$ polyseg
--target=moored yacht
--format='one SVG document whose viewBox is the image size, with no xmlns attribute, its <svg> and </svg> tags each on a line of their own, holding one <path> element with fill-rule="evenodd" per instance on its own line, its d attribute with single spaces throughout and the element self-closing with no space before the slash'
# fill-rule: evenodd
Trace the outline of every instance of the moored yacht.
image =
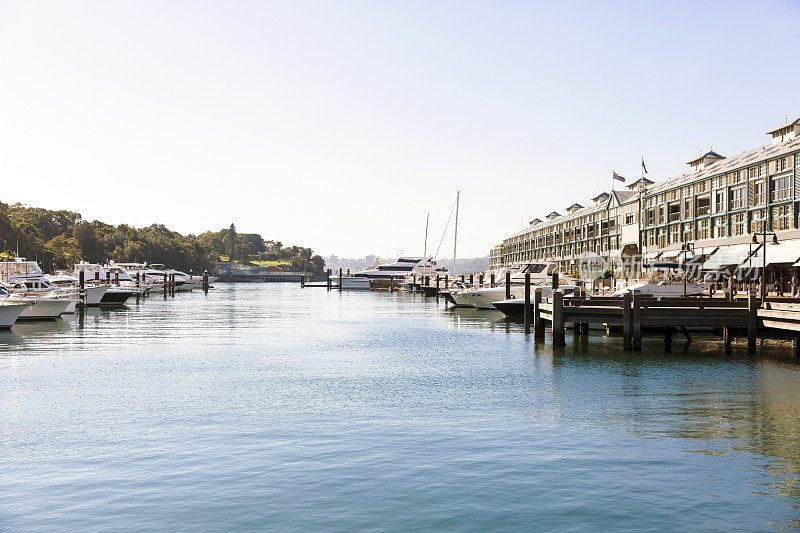
<svg viewBox="0 0 800 533">
<path fill-rule="evenodd" d="M 530 262 L 521 264 L 512 274 L 510 278 L 511 282 L 510 292 L 512 296 L 517 297 L 524 295 L 524 289 L 525 273 L 529 274 L 532 287 L 548 281 L 557 268 L 556 263 L 546 262 Z M 504 300 L 506 296 L 505 282 L 501 280 L 500 284 L 493 287 L 485 287 L 462 291 L 453 295 L 457 305 L 464 306 L 471 306 L 481 309 L 495 309 L 493 302 Z M 572 284 L 573 280 L 562 277 L 564 284 Z"/>
<path fill-rule="evenodd" d="M 109 288 L 109 285 L 104 283 L 95 283 L 94 280 L 86 280 L 85 278 L 84 283 L 85 305 L 90 306 L 94 306 L 98 305 Z M 44 275 L 53 286 L 63 289 L 72 289 L 79 288 L 79 278 L 64 274 L 55 274 L 51 275 Z"/>
<path fill-rule="evenodd" d="M 394 281 L 398 287 L 405 282 L 408 276 L 426 276 L 444 275 L 445 271 L 438 271 L 432 258 L 420 257 L 401 257 L 392 263 L 378 264 L 347 277 L 342 277 L 342 289 L 369 289 L 371 282 L 381 281 L 390 283 Z"/>
<path fill-rule="evenodd" d="M 12 327 L 21 314 L 30 304 L 26 302 L 5 301 L 7 300 L 2 297 L 2 288 L 0 288 L 0 309 L 0 329 L 7 329 Z"/>
<path fill-rule="evenodd" d="M 60 288 L 52 284 L 44 275 L 37 262 L 18 257 L 14 260 L 0 262 L 0 279 L 4 284 L 5 289 L 11 299 L 24 300 L 30 303 L 39 303 L 38 300 L 44 300 L 37 310 L 33 310 L 31 305 L 21 313 L 20 318 L 24 319 L 33 318 L 54 318 L 63 313 L 74 313 L 79 299 L 79 291 L 78 287 Z M 60 308 L 60 310 L 56 316 L 50 315 Z"/>
</svg>

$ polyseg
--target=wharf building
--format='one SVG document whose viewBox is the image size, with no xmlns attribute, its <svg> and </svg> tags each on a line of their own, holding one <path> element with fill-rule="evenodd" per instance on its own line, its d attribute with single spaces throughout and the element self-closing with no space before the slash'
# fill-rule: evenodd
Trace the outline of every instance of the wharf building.
<svg viewBox="0 0 800 533">
<path fill-rule="evenodd" d="M 551 261 L 559 264 L 563 273 L 582 271 L 586 264 L 598 264 L 614 277 L 637 277 L 643 262 L 668 261 L 694 262 L 703 272 L 732 273 L 743 266 L 760 267 L 764 259 L 773 270 L 793 268 L 800 258 L 800 232 L 798 228 L 798 207 L 800 202 L 800 122 L 799 117 L 770 131 L 771 143 L 731 157 L 711 151 L 689 160 L 687 172 L 656 183 L 643 177 L 627 185 L 626 190 L 600 193 L 584 206 L 576 202 L 561 212 L 554 211 L 541 218 L 534 218 L 526 228 L 507 237 L 490 251 L 490 268 L 512 266 L 531 261 Z"/>
</svg>

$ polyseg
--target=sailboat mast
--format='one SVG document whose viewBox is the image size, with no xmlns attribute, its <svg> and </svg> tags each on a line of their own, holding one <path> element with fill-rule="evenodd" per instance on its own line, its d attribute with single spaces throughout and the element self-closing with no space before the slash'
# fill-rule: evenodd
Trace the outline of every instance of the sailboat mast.
<svg viewBox="0 0 800 533">
<path fill-rule="evenodd" d="M 456 210 L 455 222 L 454 239 L 453 265 L 453 275 L 457 274 L 457 245 L 458 225 L 459 209 L 460 191 L 457 191 Z"/>
<path fill-rule="evenodd" d="M 424 240 L 424 252 L 423 256 L 427 258 L 427 240 L 428 236 L 429 218 L 429 212 L 426 217 L 425 242 Z"/>
</svg>

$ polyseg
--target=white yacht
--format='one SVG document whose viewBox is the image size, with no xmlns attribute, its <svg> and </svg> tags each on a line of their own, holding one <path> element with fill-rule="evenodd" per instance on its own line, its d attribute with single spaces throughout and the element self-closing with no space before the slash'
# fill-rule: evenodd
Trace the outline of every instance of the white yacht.
<svg viewBox="0 0 800 533">
<path fill-rule="evenodd" d="M 376 264 L 362 271 L 357 272 L 351 276 L 342 278 L 342 289 L 369 289 L 371 281 L 396 281 L 398 288 L 403 284 L 408 276 L 429 276 L 444 275 L 447 271 L 436 269 L 434 260 L 429 257 L 401 257 L 392 263 Z"/>
<path fill-rule="evenodd" d="M 105 266 L 86 262 L 80 262 L 74 266 L 74 276 L 78 277 L 82 271 L 84 274 L 85 284 L 89 281 L 98 280 L 101 282 L 110 281 L 111 285 L 102 296 L 98 305 L 118 305 L 124 303 L 132 296 L 140 296 L 146 293 L 152 287 L 145 282 L 136 282 L 125 269 L 117 265 L 109 265 Z"/>
<path fill-rule="evenodd" d="M 668 282 L 662 281 L 655 283 L 643 282 L 631 284 L 615 292 L 612 296 L 621 296 L 627 293 L 635 291 L 640 294 L 658 297 L 682 297 L 685 290 L 686 296 L 698 296 L 704 294 L 712 284 L 709 282 L 687 282 L 685 287 L 683 281 Z"/>
<path fill-rule="evenodd" d="M 111 286 L 105 283 L 97 283 L 93 280 L 84 279 L 84 283 L 85 305 L 90 306 L 95 306 L 99 305 L 103 297 Z M 51 275 L 44 275 L 53 286 L 63 289 L 70 289 L 79 288 L 79 278 L 64 274 L 55 274 Z"/>
<path fill-rule="evenodd" d="M 510 292 L 512 297 L 524 297 L 524 288 L 525 274 L 529 273 L 532 287 L 540 285 L 544 288 L 557 268 L 556 263 L 544 262 L 531 262 L 520 265 L 510 278 L 511 282 Z M 504 300 L 506 296 L 505 280 L 495 280 L 500 283 L 494 287 L 486 287 L 463 291 L 453 294 L 456 305 L 469 307 L 470 306 L 480 309 L 494 309 L 493 302 Z M 560 275 L 561 280 L 565 286 L 571 286 L 575 284 L 574 280 Z"/>
<path fill-rule="evenodd" d="M 35 310 L 32 304 L 20 314 L 20 319 L 55 318 L 64 313 L 74 313 L 79 299 L 79 291 L 78 287 L 60 288 L 49 282 L 36 261 L 30 261 L 20 257 L 12 261 L 6 261 L 0 262 L 0 280 L 4 285 L 4 290 L 7 294 L 6 301 L 13 301 L 25 302 L 39 305 Z"/>
</svg>

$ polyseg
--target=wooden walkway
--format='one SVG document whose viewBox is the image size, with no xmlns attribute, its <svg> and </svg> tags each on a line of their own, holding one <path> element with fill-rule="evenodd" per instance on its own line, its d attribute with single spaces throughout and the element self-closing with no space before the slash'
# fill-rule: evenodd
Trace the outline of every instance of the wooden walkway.
<svg viewBox="0 0 800 533">
<path fill-rule="evenodd" d="M 575 336 L 588 334 L 589 324 L 601 325 L 622 330 L 623 348 L 630 351 L 640 351 L 643 331 L 663 334 L 667 350 L 671 349 L 673 333 L 680 331 L 691 341 L 688 328 L 704 328 L 710 331 L 721 331 L 725 351 L 730 353 L 732 338 L 745 336 L 748 341 L 748 353 L 755 353 L 757 337 L 792 338 L 796 356 L 800 353 L 800 299 L 782 298 L 768 298 L 762 303 L 752 291 L 746 299 L 733 299 L 702 297 L 672 298 L 657 298 L 628 293 L 623 297 L 588 297 L 566 298 L 557 290 L 547 302 L 541 298 L 541 289 L 536 289 L 525 308 L 524 320 L 526 327 L 533 327 L 534 338 L 543 339 L 545 327 L 550 326 L 554 346 L 564 346 L 566 323 L 572 323 Z"/>
</svg>

